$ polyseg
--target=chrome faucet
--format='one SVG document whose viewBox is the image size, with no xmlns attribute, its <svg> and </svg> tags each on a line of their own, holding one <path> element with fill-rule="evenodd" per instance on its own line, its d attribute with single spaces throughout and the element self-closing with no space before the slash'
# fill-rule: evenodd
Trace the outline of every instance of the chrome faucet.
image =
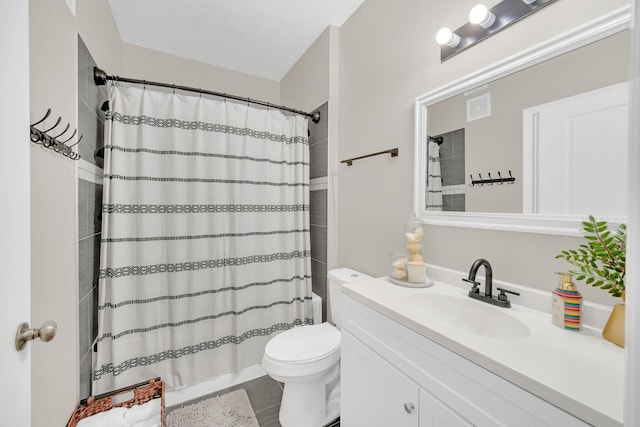
<svg viewBox="0 0 640 427">
<path fill-rule="evenodd" d="M 497 298 L 493 298 L 492 291 L 493 286 L 492 281 L 492 269 L 490 263 L 484 259 L 477 259 L 472 265 L 469 274 L 468 279 L 461 279 L 472 284 L 472 288 L 469 292 L 469 296 L 472 298 L 495 305 L 507 308 L 511 306 L 511 302 L 508 299 L 506 293 L 510 293 L 516 295 L 520 295 L 519 293 L 502 288 L 496 288 L 500 292 Z M 485 273 L 485 289 L 484 294 L 480 293 L 479 287 L 481 283 L 476 281 L 476 277 L 478 270 L 481 266 L 484 267 Z"/>
</svg>

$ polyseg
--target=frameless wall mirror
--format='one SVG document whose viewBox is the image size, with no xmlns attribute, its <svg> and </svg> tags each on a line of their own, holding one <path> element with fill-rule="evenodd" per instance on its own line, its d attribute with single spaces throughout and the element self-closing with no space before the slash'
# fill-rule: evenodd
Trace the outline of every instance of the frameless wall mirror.
<svg viewBox="0 0 640 427">
<path fill-rule="evenodd" d="M 628 130 L 629 8 L 624 8 L 416 99 L 415 184 L 415 210 L 424 223 L 578 236 L 581 228 L 580 221 L 590 214 L 614 222 L 625 221 L 627 192 L 626 157 Z"/>
</svg>

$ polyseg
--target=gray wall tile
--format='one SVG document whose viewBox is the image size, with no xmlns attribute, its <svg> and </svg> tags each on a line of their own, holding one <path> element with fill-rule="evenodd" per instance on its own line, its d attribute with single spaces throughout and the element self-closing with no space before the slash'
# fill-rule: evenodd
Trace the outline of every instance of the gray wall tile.
<svg viewBox="0 0 640 427">
<path fill-rule="evenodd" d="M 463 128 L 458 130 L 457 130 L 452 133 L 453 137 L 453 156 L 460 156 L 465 157 L 465 129 Z"/>
<path fill-rule="evenodd" d="M 80 389 L 82 398 L 89 396 L 91 385 L 90 373 L 91 369 L 91 345 L 97 334 L 97 316 L 98 294 L 97 282 L 99 270 L 99 260 L 102 194 L 104 186 L 79 179 L 78 187 L 79 243 L 79 320 L 78 337 L 81 362 L 80 367 Z M 97 87 L 93 81 L 93 69 L 95 62 L 82 40 L 78 37 L 78 133 L 84 136 L 78 146 L 78 150 L 83 159 L 100 167 L 103 167 L 103 160 L 94 158 L 95 149 L 103 144 L 103 114 L 100 108 L 107 95 L 106 87 Z"/>
<path fill-rule="evenodd" d="M 328 299 L 327 276 L 327 267 L 326 263 L 314 259 L 311 260 L 312 270 L 312 291 L 322 298 L 322 319 L 323 321 L 327 319 L 327 303 Z"/>
<path fill-rule="evenodd" d="M 464 157 L 454 157 L 453 158 L 441 159 L 441 173 L 443 181 L 443 185 L 457 185 L 465 183 L 465 174 Z"/>
<path fill-rule="evenodd" d="M 309 130 L 310 134 L 309 139 L 309 144 L 312 145 L 324 140 L 328 138 L 328 103 L 324 103 L 324 104 L 315 110 L 313 111 L 320 111 L 321 115 L 321 119 L 319 123 L 313 123 L 313 121 L 309 120 Z"/>
<path fill-rule="evenodd" d="M 106 86 L 96 86 L 93 79 L 93 69 L 96 64 L 86 46 L 80 37 L 78 37 L 78 93 L 79 101 L 82 101 L 99 117 L 103 117 L 100 113 L 100 108 L 103 102 L 108 99 L 108 92 Z M 82 103 L 79 102 L 79 108 Z"/>
<path fill-rule="evenodd" d="M 310 179 L 316 178 L 328 176 L 328 139 L 321 140 L 322 141 L 312 145 L 309 147 L 310 153 Z"/>
<path fill-rule="evenodd" d="M 320 225 L 327 226 L 327 190 L 317 190 L 310 192 L 310 224 L 315 225 Z"/>
<path fill-rule="evenodd" d="M 452 196 L 451 194 L 452 205 L 450 210 L 453 211 L 464 212 L 465 210 L 465 194 L 453 194 Z"/>
<path fill-rule="evenodd" d="M 78 151 L 83 159 L 102 168 L 103 160 L 95 157 L 95 150 L 103 145 L 104 125 L 93 110 L 89 108 L 86 104 L 82 103 L 78 108 L 78 133 L 84 136 L 78 147 Z"/>
<path fill-rule="evenodd" d="M 327 228 L 323 226 L 319 226 L 311 225 L 311 255 L 312 259 L 316 259 L 326 263 L 327 259 Z"/>
<path fill-rule="evenodd" d="M 443 211 L 451 211 L 453 206 L 452 197 L 451 195 L 443 195 Z"/>
<path fill-rule="evenodd" d="M 92 296 L 90 293 L 80 300 L 79 311 L 79 356 L 82 357 L 91 349 L 91 332 L 92 328 L 90 324 L 91 320 Z"/>
<path fill-rule="evenodd" d="M 88 352 L 81 358 L 80 363 L 80 399 L 88 398 L 91 394 L 91 381 L 92 359 L 92 353 Z"/>
<path fill-rule="evenodd" d="M 89 182 L 84 180 L 78 180 L 78 228 L 79 238 L 81 239 L 89 236 L 89 218 L 88 209 L 89 187 Z"/>
<path fill-rule="evenodd" d="M 452 157 L 453 153 L 453 138 L 451 132 L 445 134 L 439 135 L 443 138 L 443 142 L 440 146 L 440 158 L 443 159 L 447 158 Z"/>
<path fill-rule="evenodd" d="M 90 292 L 95 285 L 95 281 L 99 272 L 96 267 L 96 261 L 95 248 L 99 243 L 99 236 L 94 236 L 83 239 L 79 243 L 79 298 L 82 299 Z"/>
</svg>

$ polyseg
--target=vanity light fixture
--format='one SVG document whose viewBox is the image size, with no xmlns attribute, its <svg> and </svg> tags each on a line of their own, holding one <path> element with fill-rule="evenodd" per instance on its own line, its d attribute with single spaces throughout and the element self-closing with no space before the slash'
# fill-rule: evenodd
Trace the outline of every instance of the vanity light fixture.
<svg viewBox="0 0 640 427">
<path fill-rule="evenodd" d="M 437 43 L 441 45 L 445 45 L 453 48 L 457 47 L 460 43 L 460 36 L 454 33 L 447 27 L 443 27 L 438 31 L 436 35 L 436 39 Z"/>
<path fill-rule="evenodd" d="M 490 8 L 484 5 L 480 4 L 472 8 L 469 14 L 469 22 L 453 31 L 441 29 L 436 36 L 436 41 L 440 44 L 441 62 L 459 53 L 520 20 L 534 12 L 552 3 L 557 0 L 503 0 Z"/>
<path fill-rule="evenodd" d="M 490 12 L 488 8 L 483 4 L 478 4 L 472 8 L 469 14 L 469 22 L 473 24 L 477 24 L 486 29 L 490 28 L 494 24 L 497 16 Z"/>
</svg>

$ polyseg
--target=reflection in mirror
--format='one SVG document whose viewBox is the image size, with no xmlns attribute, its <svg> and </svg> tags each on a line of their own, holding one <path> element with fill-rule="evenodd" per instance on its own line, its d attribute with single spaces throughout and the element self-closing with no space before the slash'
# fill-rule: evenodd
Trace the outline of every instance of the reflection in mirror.
<svg viewBox="0 0 640 427">
<path fill-rule="evenodd" d="M 628 31 L 623 31 L 455 96 L 427 106 L 426 132 L 431 136 L 444 138 L 441 145 L 429 141 L 426 157 L 427 183 L 424 210 L 458 211 L 492 213 L 515 213 L 577 216 L 589 214 L 604 217 L 625 217 L 626 183 L 627 94 L 629 38 Z M 471 180 L 507 177 L 511 171 L 516 181 L 471 186 Z"/>
</svg>

